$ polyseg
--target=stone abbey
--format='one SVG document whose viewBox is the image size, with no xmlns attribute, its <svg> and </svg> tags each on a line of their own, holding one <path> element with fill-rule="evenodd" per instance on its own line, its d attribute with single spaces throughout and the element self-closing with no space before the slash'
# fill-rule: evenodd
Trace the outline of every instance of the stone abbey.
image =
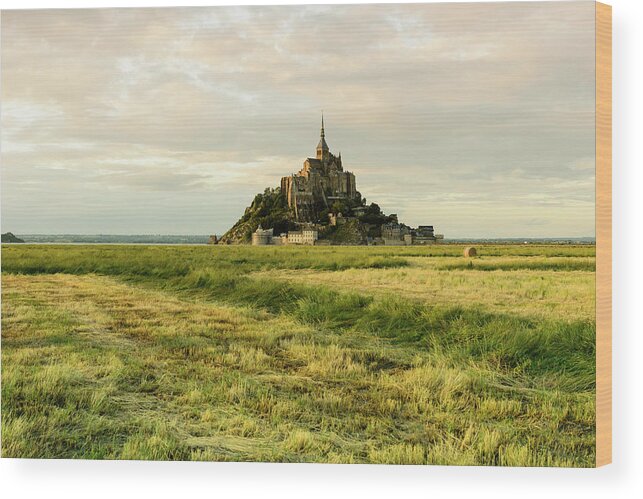
<svg viewBox="0 0 643 499">
<path fill-rule="evenodd" d="M 352 200 L 361 197 L 356 188 L 354 173 L 343 170 L 341 153 L 336 156 L 331 153 L 325 139 L 324 122 L 322 117 L 320 140 L 317 146 L 315 158 L 306 158 L 300 172 L 281 178 L 281 191 L 286 197 L 289 206 L 294 212 L 297 222 L 316 222 L 320 210 L 328 210 L 336 200 Z"/>
<path fill-rule="evenodd" d="M 376 203 L 367 204 L 356 186 L 355 176 L 352 172 L 344 170 L 341 154 L 335 155 L 331 153 L 325 138 L 324 119 L 322 115 L 320 137 L 315 157 L 306 158 L 301 169 L 295 173 L 281 178 L 279 188 L 265 188 L 263 193 L 257 194 L 240 219 L 218 240 L 213 240 L 213 244 L 236 244 L 271 245 L 292 244 L 315 245 L 333 244 L 340 245 L 378 244 L 389 245 L 433 244 L 443 237 L 435 233 L 432 225 L 424 225 L 414 228 L 399 222 L 396 214 L 385 215 Z"/>
</svg>

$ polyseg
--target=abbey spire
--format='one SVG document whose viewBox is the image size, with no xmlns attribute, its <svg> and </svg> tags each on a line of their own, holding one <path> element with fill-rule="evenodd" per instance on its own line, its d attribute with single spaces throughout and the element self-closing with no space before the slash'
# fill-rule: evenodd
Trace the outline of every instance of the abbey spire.
<svg viewBox="0 0 643 499">
<path fill-rule="evenodd" d="M 329 148 L 325 140 L 325 135 L 324 124 L 323 113 L 322 111 L 321 123 L 321 127 L 320 140 L 317 147 L 316 152 L 316 158 L 322 161 L 326 161 L 329 156 Z"/>
</svg>

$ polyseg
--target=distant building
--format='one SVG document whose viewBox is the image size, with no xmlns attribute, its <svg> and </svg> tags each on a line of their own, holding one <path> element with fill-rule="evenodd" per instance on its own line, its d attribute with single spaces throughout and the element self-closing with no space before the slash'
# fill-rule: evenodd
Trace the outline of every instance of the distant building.
<svg viewBox="0 0 643 499">
<path fill-rule="evenodd" d="M 287 233 L 282 233 L 278 236 L 274 236 L 273 229 L 263 229 L 260 225 L 252 235 L 252 245 L 260 246 L 267 245 L 284 245 L 288 244 L 301 245 L 314 245 L 318 240 L 318 231 L 314 228 L 304 228 L 298 231 L 291 231 Z"/>
<path fill-rule="evenodd" d="M 300 231 L 292 231 L 288 232 L 287 239 L 287 244 L 310 245 L 314 245 L 318 238 L 318 231 L 313 229 L 304 229 Z"/>
<path fill-rule="evenodd" d="M 431 225 L 428 225 L 424 226 L 419 226 L 416 230 L 416 236 L 421 237 L 434 237 L 434 227 Z"/>
<path fill-rule="evenodd" d="M 381 236 L 385 245 L 403 245 L 407 244 L 405 237 L 406 235 L 410 235 L 410 229 L 406 225 L 397 223 L 397 215 L 390 215 L 393 217 L 393 221 L 381 226 Z"/>
<path fill-rule="evenodd" d="M 252 245 L 269 245 L 273 244 L 273 229 L 263 229 L 260 224 L 257 229 L 252 235 Z"/>
<path fill-rule="evenodd" d="M 402 245 L 421 245 L 434 244 L 437 239 L 443 239 L 443 236 L 434 234 L 434 228 L 430 225 L 424 225 L 420 226 L 416 229 L 412 229 L 404 224 L 400 224 L 395 221 L 397 217 L 392 215 L 394 221 L 381 225 L 381 242 L 376 238 L 371 244 L 381 244 L 393 246 Z"/>
<path fill-rule="evenodd" d="M 322 115 L 321 133 L 320 140 L 316 149 L 316 156 L 305 160 L 301 169 L 297 173 L 281 178 L 281 192 L 285 194 L 289 206 L 294 212 L 297 222 L 318 222 L 317 206 L 322 205 L 329 208 L 335 200 L 348 200 L 359 199 L 360 195 L 356 189 L 355 177 L 353 173 L 344 170 L 342 163 L 341 153 L 336 156 L 330 152 L 325 139 L 324 123 Z"/>
<path fill-rule="evenodd" d="M 415 234 L 413 244 L 420 245 L 433 244 L 436 242 L 436 238 L 434 234 L 434 227 L 431 225 L 427 225 L 423 226 L 419 226 L 415 231 Z"/>
</svg>

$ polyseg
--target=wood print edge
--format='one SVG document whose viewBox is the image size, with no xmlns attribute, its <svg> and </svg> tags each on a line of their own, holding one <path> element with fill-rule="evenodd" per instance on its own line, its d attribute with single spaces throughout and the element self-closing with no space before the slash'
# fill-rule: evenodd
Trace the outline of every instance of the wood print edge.
<svg viewBox="0 0 643 499">
<path fill-rule="evenodd" d="M 612 150 L 612 6 L 596 2 L 595 36 L 596 44 L 596 183 L 596 466 L 602 466 L 612 462 L 612 282 Z"/>
</svg>

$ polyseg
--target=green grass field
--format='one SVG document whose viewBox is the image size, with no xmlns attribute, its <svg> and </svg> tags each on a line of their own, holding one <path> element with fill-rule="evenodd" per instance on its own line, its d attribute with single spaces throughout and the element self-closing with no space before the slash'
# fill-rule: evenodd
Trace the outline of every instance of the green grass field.
<svg viewBox="0 0 643 499">
<path fill-rule="evenodd" d="M 4 457 L 247 461 L 538 466 L 593 466 L 595 461 L 595 250 L 593 246 L 479 245 L 479 258 L 464 259 L 461 246 L 405 247 L 276 247 L 5 245 L 2 249 L 2 453 Z"/>
</svg>

